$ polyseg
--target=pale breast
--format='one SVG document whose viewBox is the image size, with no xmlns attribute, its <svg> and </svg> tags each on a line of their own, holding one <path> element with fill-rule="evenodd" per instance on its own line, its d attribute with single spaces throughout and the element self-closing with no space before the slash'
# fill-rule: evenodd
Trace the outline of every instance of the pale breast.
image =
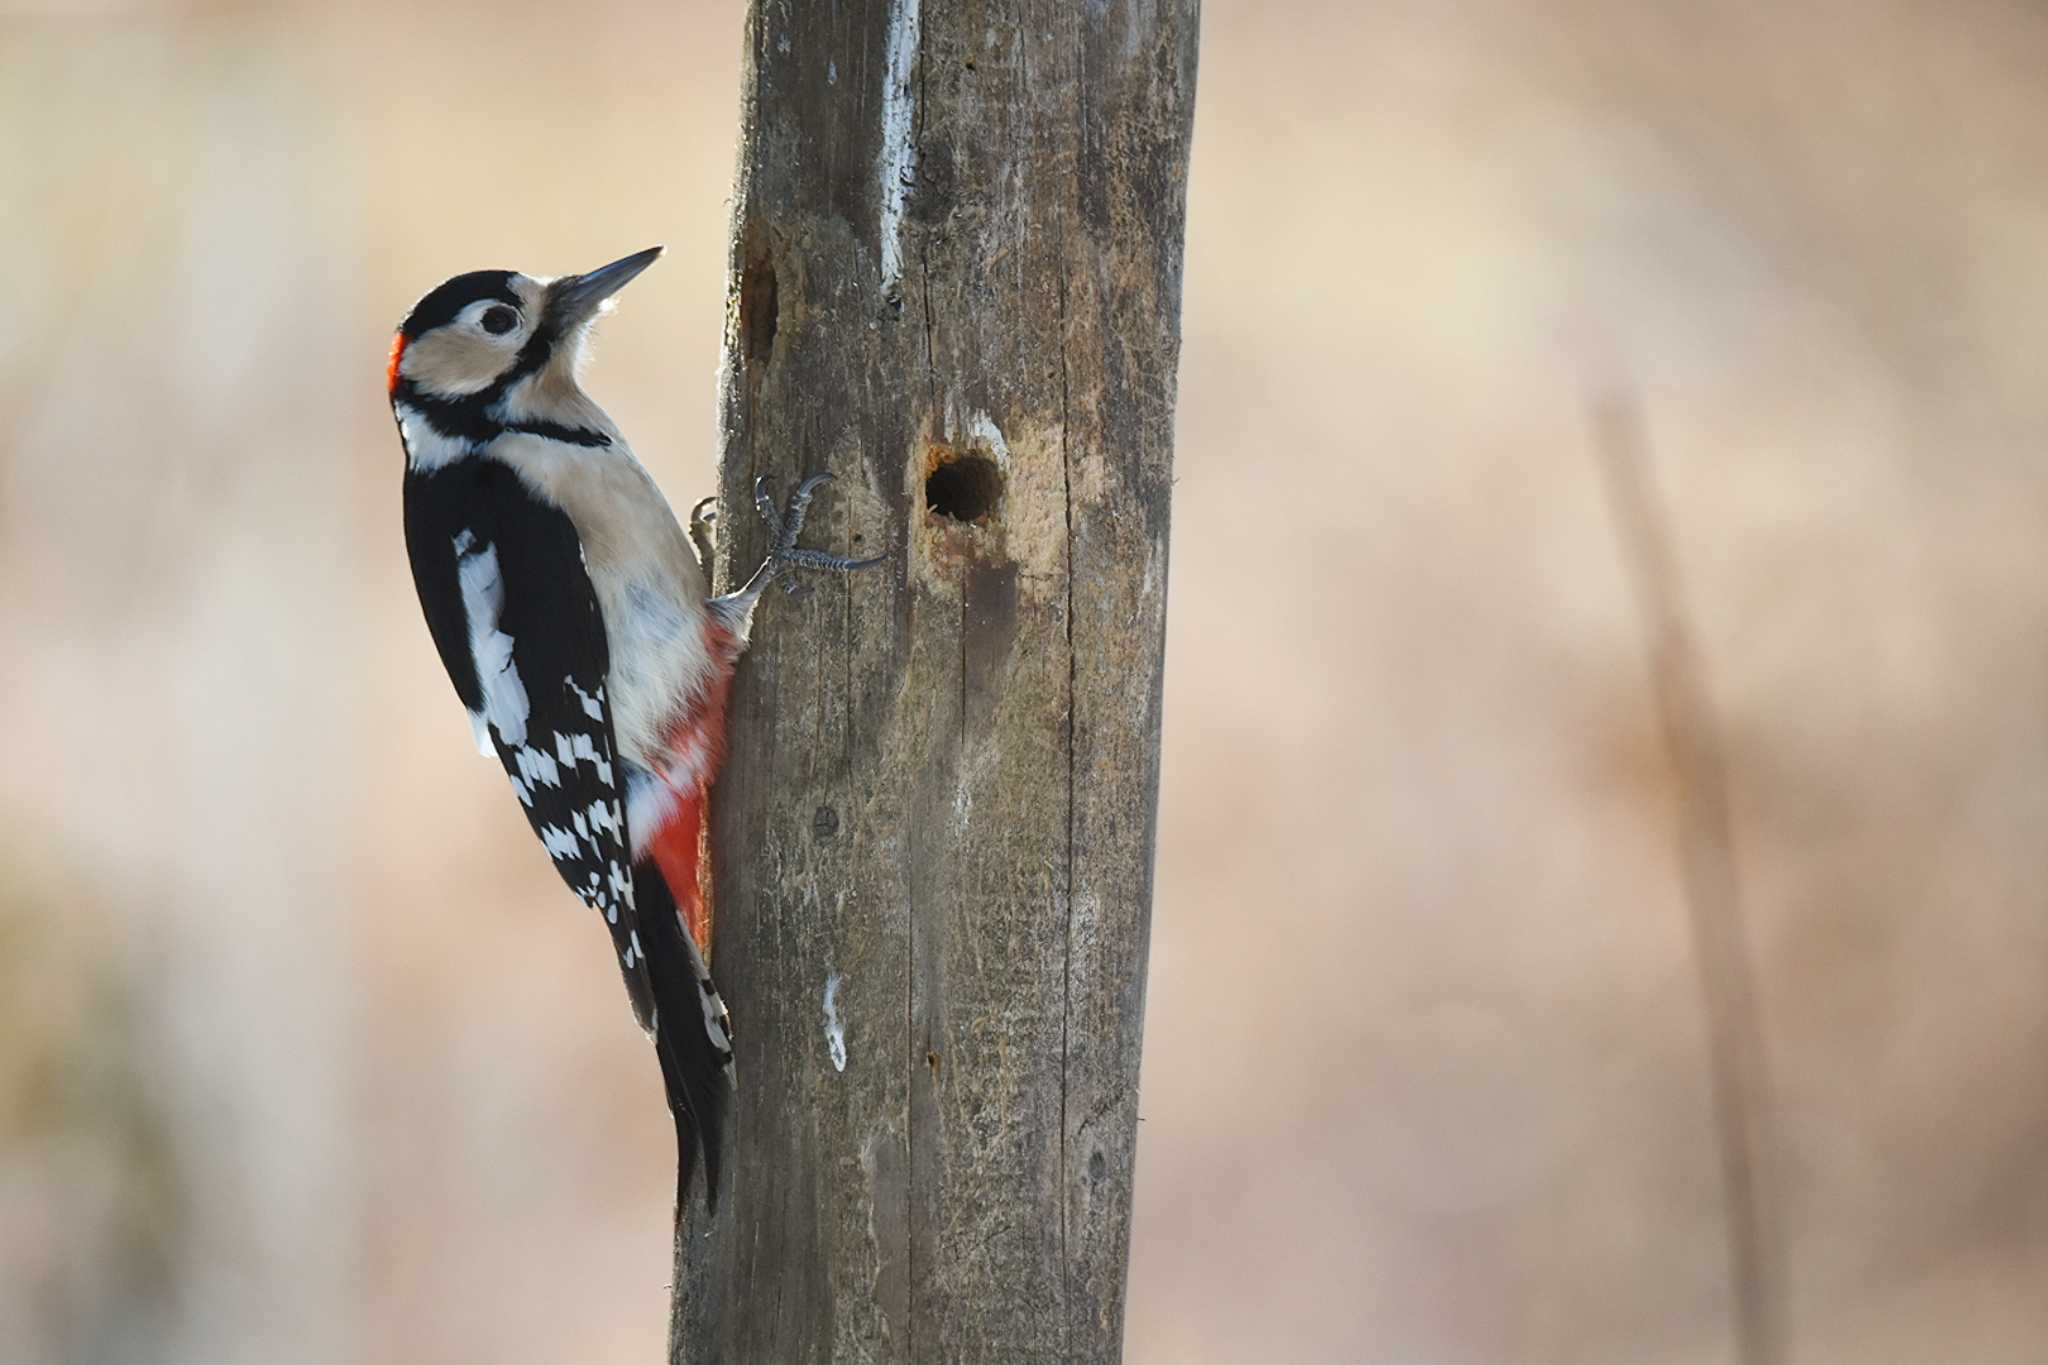
<svg viewBox="0 0 2048 1365">
<path fill-rule="evenodd" d="M 607 447 L 580 446 L 514 432 L 497 440 L 492 450 L 568 515 L 583 543 L 584 559 L 606 626 L 610 652 L 608 695 L 618 749 L 625 757 L 651 767 L 663 731 L 684 699 L 704 693 L 715 666 L 706 642 L 705 582 L 687 538 L 658 486 L 621 441 Z"/>
</svg>

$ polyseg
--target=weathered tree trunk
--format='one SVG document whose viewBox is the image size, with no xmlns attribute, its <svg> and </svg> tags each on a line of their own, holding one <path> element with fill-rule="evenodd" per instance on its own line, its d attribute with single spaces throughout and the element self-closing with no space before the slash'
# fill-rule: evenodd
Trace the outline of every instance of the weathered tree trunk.
<svg viewBox="0 0 2048 1365">
<path fill-rule="evenodd" d="M 1114 1360 L 1120 1353 L 1151 888 L 1185 183 L 1194 90 L 1198 0 L 907 0 L 756 4 L 749 20 L 723 408 L 721 584 L 752 568 L 766 540 L 748 509 L 754 481 L 833 471 L 805 539 L 846 554 L 889 553 L 888 568 L 764 602 L 733 693 L 730 759 L 713 800 L 715 967 L 736 1022 L 739 1084 L 731 1176 L 715 1219 L 693 1209 L 679 1241 L 673 1359 L 728 1362 Z"/>
</svg>

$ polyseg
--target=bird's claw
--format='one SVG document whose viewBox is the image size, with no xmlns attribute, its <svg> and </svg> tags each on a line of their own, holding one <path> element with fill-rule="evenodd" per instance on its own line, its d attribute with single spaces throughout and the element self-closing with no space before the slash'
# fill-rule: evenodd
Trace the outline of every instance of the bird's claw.
<svg viewBox="0 0 2048 1365">
<path fill-rule="evenodd" d="M 757 479 L 754 490 L 756 510 L 769 531 L 772 542 L 767 557 L 779 577 L 787 567 L 847 573 L 878 567 L 884 560 L 881 556 L 856 559 L 798 546 L 797 542 L 807 519 L 809 506 L 817 490 L 834 478 L 829 472 L 820 472 L 805 479 L 792 493 L 785 508 L 778 510 L 768 492 L 766 478 Z M 793 578 L 784 578 L 785 591 L 793 598 L 808 592 Z"/>
<path fill-rule="evenodd" d="M 779 510 L 767 490 L 767 479 L 763 477 L 756 480 L 753 491 L 753 500 L 757 513 L 767 528 L 772 544 L 780 544 L 784 534 L 784 522 Z"/>
<path fill-rule="evenodd" d="M 818 489 L 831 480 L 832 475 L 820 473 L 802 480 L 784 507 L 778 508 L 769 493 L 766 479 L 757 479 L 753 489 L 754 507 L 769 532 L 770 544 L 762 563 L 743 587 L 714 600 L 712 605 L 744 641 L 756 602 L 769 586 L 779 580 L 792 598 L 804 596 L 810 589 L 796 580 L 793 570 L 808 569 L 847 573 L 878 567 L 885 557 L 855 559 L 801 547 L 797 543 L 805 523 L 810 502 Z M 709 520 L 700 503 L 692 516 L 692 538 L 703 545 Z"/>
</svg>

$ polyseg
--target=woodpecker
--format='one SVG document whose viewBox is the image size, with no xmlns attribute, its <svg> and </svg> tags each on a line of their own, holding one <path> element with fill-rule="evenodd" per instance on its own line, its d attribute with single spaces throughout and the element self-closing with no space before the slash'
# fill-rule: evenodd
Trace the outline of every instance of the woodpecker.
<svg viewBox="0 0 2048 1365">
<path fill-rule="evenodd" d="M 845 572 L 879 565 L 797 547 L 808 503 L 827 475 L 804 480 L 781 512 L 758 483 L 754 498 L 773 541 L 767 559 L 740 591 L 707 597 L 707 498 L 685 531 L 611 419 L 582 389 L 579 375 L 592 325 L 618 291 L 662 254 L 658 246 L 584 274 L 545 279 L 497 269 L 458 274 L 421 298 L 400 326 L 388 357 L 387 389 L 406 457 L 403 503 L 406 545 L 425 621 L 484 755 L 499 758 L 532 827 L 568 887 L 606 921 L 638 1022 L 654 1041 L 677 1131 L 680 1209 L 701 1148 L 707 1207 L 716 1212 L 723 1116 L 733 1081 L 730 1020 L 708 971 L 710 925 L 698 873 L 706 792 L 722 761 L 727 692 L 762 592 L 795 566 Z"/>
</svg>

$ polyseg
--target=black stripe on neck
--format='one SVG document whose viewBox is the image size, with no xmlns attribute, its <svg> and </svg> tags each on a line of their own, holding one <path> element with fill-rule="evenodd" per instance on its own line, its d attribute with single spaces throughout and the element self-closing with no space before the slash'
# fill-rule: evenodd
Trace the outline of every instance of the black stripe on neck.
<svg viewBox="0 0 2048 1365">
<path fill-rule="evenodd" d="M 549 439 L 587 447 L 609 447 L 613 442 L 604 432 L 542 420 L 531 420 L 503 424 L 502 431 L 530 434 Z"/>
<path fill-rule="evenodd" d="M 505 433 L 521 433 L 589 448 L 611 447 L 613 438 L 599 430 L 541 419 L 505 421 L 492 411 L 496 398 L 490 390 L 459 398 L 446 398 L 423 393 L 409 380 L 403 382 L 393 396 L 394 407 L 404 405 L 417 413 L 435 433 L 447 439 L 460 441 L 474 452 Z"/>
<path fill-rule="evenodd" d="M 392 395 L 393 408 L 404 406 L 413 409 L 440 436 L 465 442 L 473 448 L 488 441 L 504 430 L 503 423 L 491 415 L 490 409 L 499 396 L 489 389 L 473 395 L 449 398 L 425 393 L 411 379 L 402 379 Z"/>
</svg>

